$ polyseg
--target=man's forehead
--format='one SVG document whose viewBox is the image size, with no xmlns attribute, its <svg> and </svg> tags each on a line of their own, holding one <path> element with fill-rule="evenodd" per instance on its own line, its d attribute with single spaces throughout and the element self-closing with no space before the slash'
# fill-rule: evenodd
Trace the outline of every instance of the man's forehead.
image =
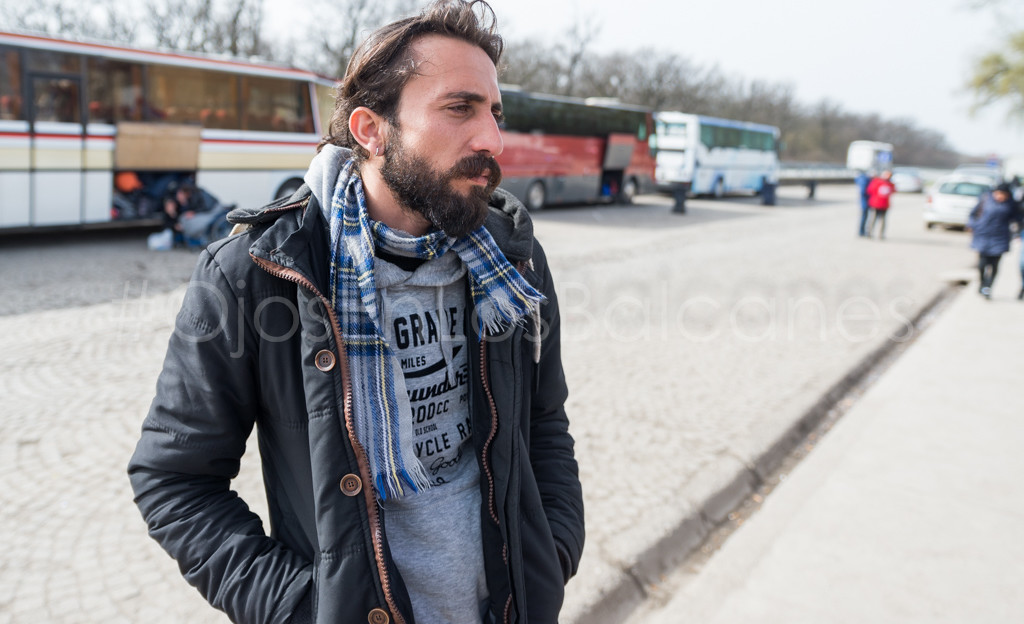
<svg viewBox="0 0 1024 624">
<path fill-rule="evenodd" d="M 416 40 L 411 46 L 411 54 L 415 68 L 415 72 L 411 80 L 424 79 L 437 91 L 454 92 L 471 90 L 474 83 L 477 89 L 486 85 L 497 89 L 497 74 L 495 66 L 486 52 L 478 46 L 460 39 L 438 35 L 426 35 Z"/>
</svg>

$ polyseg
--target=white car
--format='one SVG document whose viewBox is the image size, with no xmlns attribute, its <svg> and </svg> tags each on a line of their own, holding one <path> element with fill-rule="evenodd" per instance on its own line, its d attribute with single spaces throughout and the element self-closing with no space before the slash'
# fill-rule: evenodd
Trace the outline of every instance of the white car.
<svg viewBox="0 0 1024 624">
<path fill-rule="evenodd" d="M 892 175 L 891 180 L 897 192 L 906 192 L 919 193 L 923 191 L 923 181 L 918 169 L 910 167 L 897 167 L 892 170 Z"/>
<path fill-rule="evenodd" d="M 956 167 L 952 173 L 954 175 L 981 177 L 988 178 L 991 182 L 993 188 L 1004 181 L 1004 177 L 1002 169 L 998 167 L 981 164 L 963 164 Z"/>
<path fill-rule="evenodd" d="M 981 196 L 993 188 L 992 179 L 987 176 L 965 175 L 955 173 L 938 179 L 931 188 L 927 196 L 923 218 L 927 228 L 940 225 L 963 227 L 967 225 L 970 212 L 977 204 Z"/>
</svg>

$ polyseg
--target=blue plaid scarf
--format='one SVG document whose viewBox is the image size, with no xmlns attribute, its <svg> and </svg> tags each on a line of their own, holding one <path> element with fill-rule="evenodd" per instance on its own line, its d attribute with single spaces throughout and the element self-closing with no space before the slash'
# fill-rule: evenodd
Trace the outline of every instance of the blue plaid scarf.
<svg viewBox="0 0 1024 624">
<path fill-rule="evenodd" d="M 539 306 L 544 297 L 527 283 L 503 255 L 486 229 L 481 227 L 458 239 L 450 238 L 438 229 L 418 238 L 399 235 L 384 224 L 369 220 L 361 178 L 354 174 L 354 163 L 349 159 L 342 169 L 335 185 L 330 212 L 331 257 L 330 286 L 332 304 L 338 315 L 353 387 L 353 406 L 357 437 L 368 451 L 376 493 L 383 500 L 401 497 L 430 487 L 425 470 L 415 455 L 412 442 L 412 421 L 408 414 L 400 413 L 397 392 L 406 392 L 401 369 L 383 331 L 374 278 L 374 247 L 381 244 L 391 250 L 429 260 L 441 257 L 453 249 L 465 264 L 469 275 L 478 333 L 497 333 L 521 321 Z"/>
</svg>

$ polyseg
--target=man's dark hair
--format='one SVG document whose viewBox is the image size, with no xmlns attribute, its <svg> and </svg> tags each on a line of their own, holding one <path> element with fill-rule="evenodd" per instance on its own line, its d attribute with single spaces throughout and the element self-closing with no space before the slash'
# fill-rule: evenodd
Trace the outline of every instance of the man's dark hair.
<svg viewBox="0 0 1024 624">
<path fill-rule="evenodd" d="M 418 70 L 410 48 L 417 38 L 433 34 L 459 39 L 482 48 L 497 68 L 505 44 L 497 31 L 496 19 L 493 10 L 485 0 L 435 0 L 418 16 L 402 19 L 379 28 L 362 43 L 350 59 L 344 78 L 338 87 L 336 105 L 325 136 L 318 147 L 318 151 L 328 143 L 352 149 L 354 158 L 359 162 L 370 155 L 356 142 L 349 129 L 349 118 L 353 110 L 361 106 L 367 107 L 382 117 L 389 123 L 394 124 L 400 95 L 407 82 Z"/>
</svg>

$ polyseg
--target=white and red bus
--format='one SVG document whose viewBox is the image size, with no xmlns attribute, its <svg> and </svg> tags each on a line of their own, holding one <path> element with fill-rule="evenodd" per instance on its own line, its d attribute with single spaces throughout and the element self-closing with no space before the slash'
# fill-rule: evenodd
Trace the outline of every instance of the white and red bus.
<svg viewBox="0 0 1024 624">
<path fill-rule="evenodd" d="M 533 93 L 509 86 L 501 86 L 504 120 L 502 127 L 504 149 L 498 160 L 503 172 L 502 187 L 518 197 L 532 211 L 551 204 L 608 201 L 630 203 L 635 194 L 654 190 L 655 159 L 651 148 L 654 123 L 651 110 L 595 98 L 583 99 Z"/>
<path fill-rule="evenodd" d="M 333 81 L 306 71 L 227 58 L 144 50 L 0 31 L 0 229 L 101 224 L 155 216 L 160 204 L 153 201 L 168 179 L 188 176 L 225 203 L 258 206 L 298 187 L 333 108 Z M 115 179 L 121 191 L 126 174 L 132 198 L 128 203 L 115 188 Z"/>
</svg>

